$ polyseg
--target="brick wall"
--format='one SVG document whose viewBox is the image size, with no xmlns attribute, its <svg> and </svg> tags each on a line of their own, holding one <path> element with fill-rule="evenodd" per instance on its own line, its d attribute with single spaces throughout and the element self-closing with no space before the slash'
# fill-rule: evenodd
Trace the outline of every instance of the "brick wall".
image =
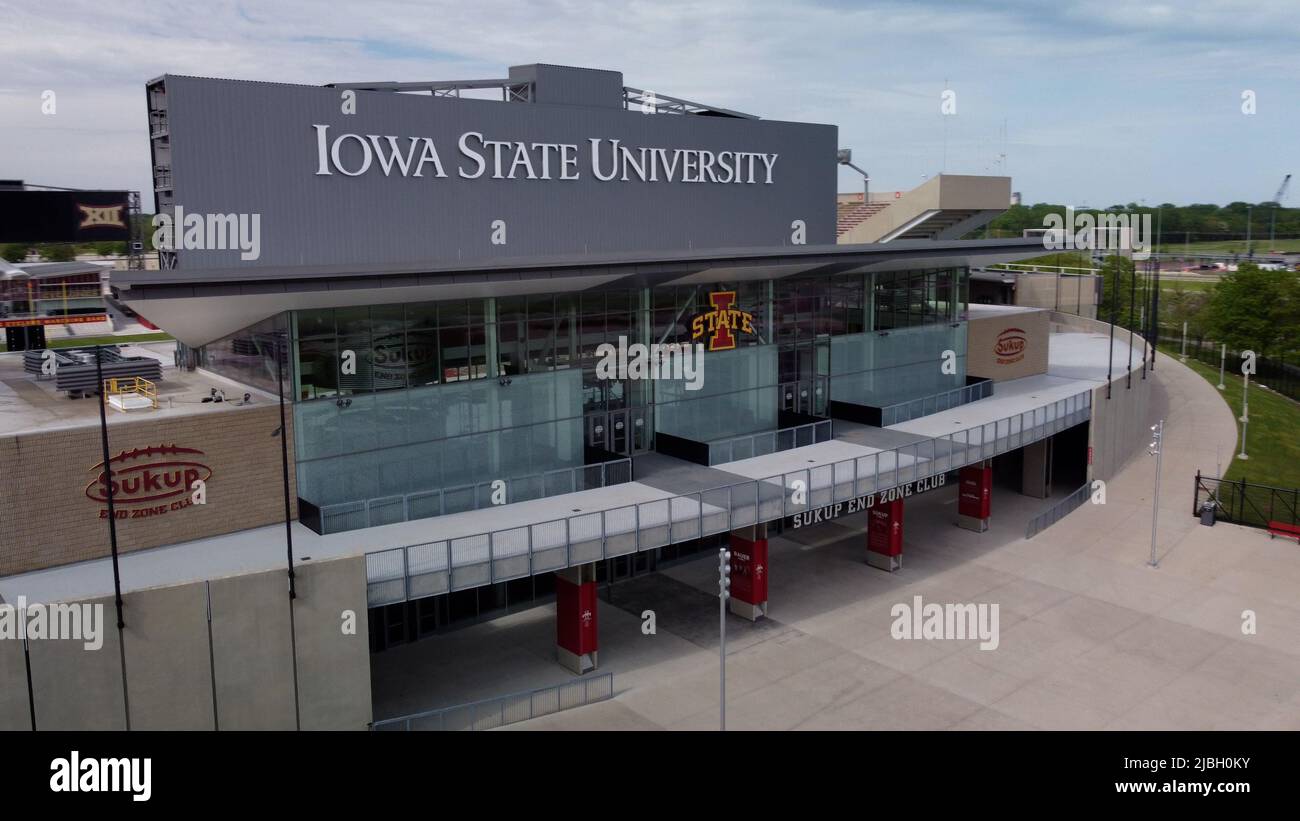
<svg viewBox="0 0 1300 821">
<path fill-rule="evenodd" d="M 109 443 L 115 477 L 125 490 L 115 494 L 119 551 L 126 552 L 182 542 L 283 521 L 281 444 L 272 434 L 280 422 L 278 405 L 242 407 L 232 405 L 202 413 L 179 415 L 156 415 L 112 422 L 109 427 Z M 0 576 L 107 556 L 110 552 L 106 505 L 88 497 L 87 488 L 101 473 L 102 452 L 98 425 L 0 437 Z M 188 504 L 191 494 L 178 482 L 169 487 L 166 480 L 184 478 L 179 461 L 202 473 L 212 470 L 206 482 L 206 505 Z M 290 492 L 296 518 L 292 417 L 289 413 Z M 171 446 L 203 452 L 157 452 L 158 446 Z M 130 495 L 164 497 L 129 503 Z"/>
</svg>

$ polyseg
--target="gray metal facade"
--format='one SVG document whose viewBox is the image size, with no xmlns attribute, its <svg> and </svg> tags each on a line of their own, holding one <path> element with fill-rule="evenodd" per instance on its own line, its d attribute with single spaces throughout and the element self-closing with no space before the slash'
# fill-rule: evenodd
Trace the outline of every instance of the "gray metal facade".
<svg viewBox="0 0 1300 821">
<path fill-rule="evenodd" d="M 644 114 L 612 99 L 609 105 L 507 102 L 356 90 L 356 114 L 344 114 L 340 89 L 176 76 L 164 76 L 173 199 L 187 213 L 260 214 L 260 258 L 241 261 L 239 250 L 179 250 L 179 269 L 483 260 L 544 255 L 783 246 L 791 243 L 792 221 L 805 222 L 807 245 L 835 243 L 836 126 L 693 115 Z M 591 167 L 591 139 L 599 139 L 605 153 L 612 138 L 629 147 L 777 154 L 770 185 L 765 183 L 761 165 L 756 183 L 690 182 L 596 180 Z M 326 125 L 329 142 L 343 134 L 394 136 L 404 155 L 410 138 L 431 137 L 446 176 L 435 178 L 430 164 L 422 177 L 385 175 L 377 161 L 362 175 L 319 174 L 316 125 Z M 457 170 L 475 171 L 475 163 L 460 152 L 457 141 L 467 132 L 480 132 L 485 139 L 577 145 L 577 180 L 491 179 L 491 168 L 479 179 L 462 179 Z M 613 72 L 557 73 L 554 66 L 535 68 L 538 100 L 588 100 L 614 91 Z M 361 167 L 361 139 L 348 139 L 340 151 L 345 168 Z M 504 221 L 506 245 L 493 244 L 493 222 Z M 576 76 L 587 82 L 566 90 Z"/>
</svg>

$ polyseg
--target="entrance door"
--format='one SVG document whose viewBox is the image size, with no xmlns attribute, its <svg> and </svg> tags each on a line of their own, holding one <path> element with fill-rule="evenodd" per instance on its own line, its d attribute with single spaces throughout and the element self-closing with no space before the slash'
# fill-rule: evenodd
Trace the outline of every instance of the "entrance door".
<svg viewBox="0 0 1300 821">
<path fill-rule="evenodd" d="M 651 411 L 647 408 L 632 408 L 586 415 L 584 423 L 587 446 L 611 452 L 624 457 L 649 452 L 653 444 Z"/>
</svg>

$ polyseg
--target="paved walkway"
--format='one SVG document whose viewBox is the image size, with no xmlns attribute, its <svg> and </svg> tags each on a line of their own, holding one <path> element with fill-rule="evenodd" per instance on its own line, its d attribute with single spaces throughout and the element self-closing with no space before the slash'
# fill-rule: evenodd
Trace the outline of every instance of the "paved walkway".
<svg viewBox="0 0 1300 821">
<path fill-rule="evenodd" d="M 1201 528 L 1190 513 L 1194 471 L 1216 472 L 1216 446 L 1226 462 L 1234 451 L 1235 424 L 1217 389 L 1164 355 L 1158 363 L 1151 413 L 1166 416 L 1167 444 L 1160 506 L 1158 570 L 1148 567 L 1154 459 L 1140 453 L 1108 484 L 1106 505 L 1087 504 L 1031 541 L 1023 540 L 1024 523 L 1046 503 L 995 490 L 993 527 L 977 535 L 955 527 L 955 488 L 943 488 L 907 503 L 904 570 L 890 575 L 864 565 L 864 519 L 850 517 L 771 540 L 771 620 L 754 625 L 733 617 L 728 624 L 728 727 L 732 729 L 939 729 L 943 728 L 1300 729 L 1300 547 L 1231 525 Z M 718 719 L 716 557 L 710 556 L 612 586 L 613 603 L 600 600 L 601 668 L 615 673 L 615 699 L 518 725 L 514 729 L 717 729 Z M 373 660 L 376 718 L 569 680 L 553 659 L 553 604 L 378 654 Z M 918 595 L 933 603 L 997 603 L 1000 608 L 1000 646 L 980 651 L 977 641 L 897 641 L 890 636 L 891 608 Z M 646 607 L 656 610 L 658 634 L 642 635 L 640 613 Z M 1242 635 L 1242 611 L 1256 613 L 1258 634 Z"/>
</svg>

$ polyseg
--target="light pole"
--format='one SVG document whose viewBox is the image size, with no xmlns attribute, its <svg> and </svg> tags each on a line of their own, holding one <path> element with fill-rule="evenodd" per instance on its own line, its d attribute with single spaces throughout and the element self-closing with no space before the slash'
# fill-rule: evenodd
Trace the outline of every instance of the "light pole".
<svg viewBox="0 0 1300 821">
<path fill-rule="evenodd" d="M 731 552 L 725 547 L 719 549 L 719 583 L 720 645 L 720 731 L 725 731 L 725 666 L 726 644 L 726 614 L 730 585 L 730 569 Z"/>
<path fill-rule="evenodd" d="M 1186 354 L 1186 347 L 1188 323 L 1185 320 L 1182 325 L 1182 336 L 1180 358 L 1180 362 L 1186 363 L 1187 359 Z"/>
<path fill-rule="evenodd" d="M 1251 229 L 1253 209 L 1253 205 L 1248 205 L 1248 214 L 1246 228 L 1246 255 L 1248 259 L 1253 258 L 1253 255 L 1251 245 Z"/>
<path fill-rule="evenodd" d="M 1239 420 L 1242 422 L 1241 447 L 1241 452 L 1237 455 L 1237 459 L 1246 460 L 1249 458 L 1246 451 L 1246 439 L 1249 419 L 1248 408 L 1248 386 L 1250 373 L 1247 371 L 1243 371 L 1243 413 Z"/>
<path fill-rule="evenodd" d="M 1153 440 L 1150 444 L 1148 452 L 1156 457 L 1155 485 L 1153 501 L 1153 512 L 1151 536 L 1150 558 L 1149 563 L 1152 568 L 1157 567 L 1157 529 L 1163 445 L 1163 418 L 1157 424 L 1152 426 Z"/>
<path fill-rule="evenodd" d="M 1221 345 L 1221 357 L 1220 378 L 1217 387 L 1220 391 L 1226 390 L 1226 386 L 1224 382 L 1224 371 L 1226 359 L 1226 343 Z"/>
<path fill-rule="evenodd" d="M 864 197 L 863 202 L 864 206 L 869 205 L 869 186 L 870 180 L 869 173 L 856 165 L 852 161 L 852 149 L 839 149 L 837 152 L 837 160 L 838 164 L 844 165 L 853 169 L 862 175 L 864 187 Z"/>
</svg>

